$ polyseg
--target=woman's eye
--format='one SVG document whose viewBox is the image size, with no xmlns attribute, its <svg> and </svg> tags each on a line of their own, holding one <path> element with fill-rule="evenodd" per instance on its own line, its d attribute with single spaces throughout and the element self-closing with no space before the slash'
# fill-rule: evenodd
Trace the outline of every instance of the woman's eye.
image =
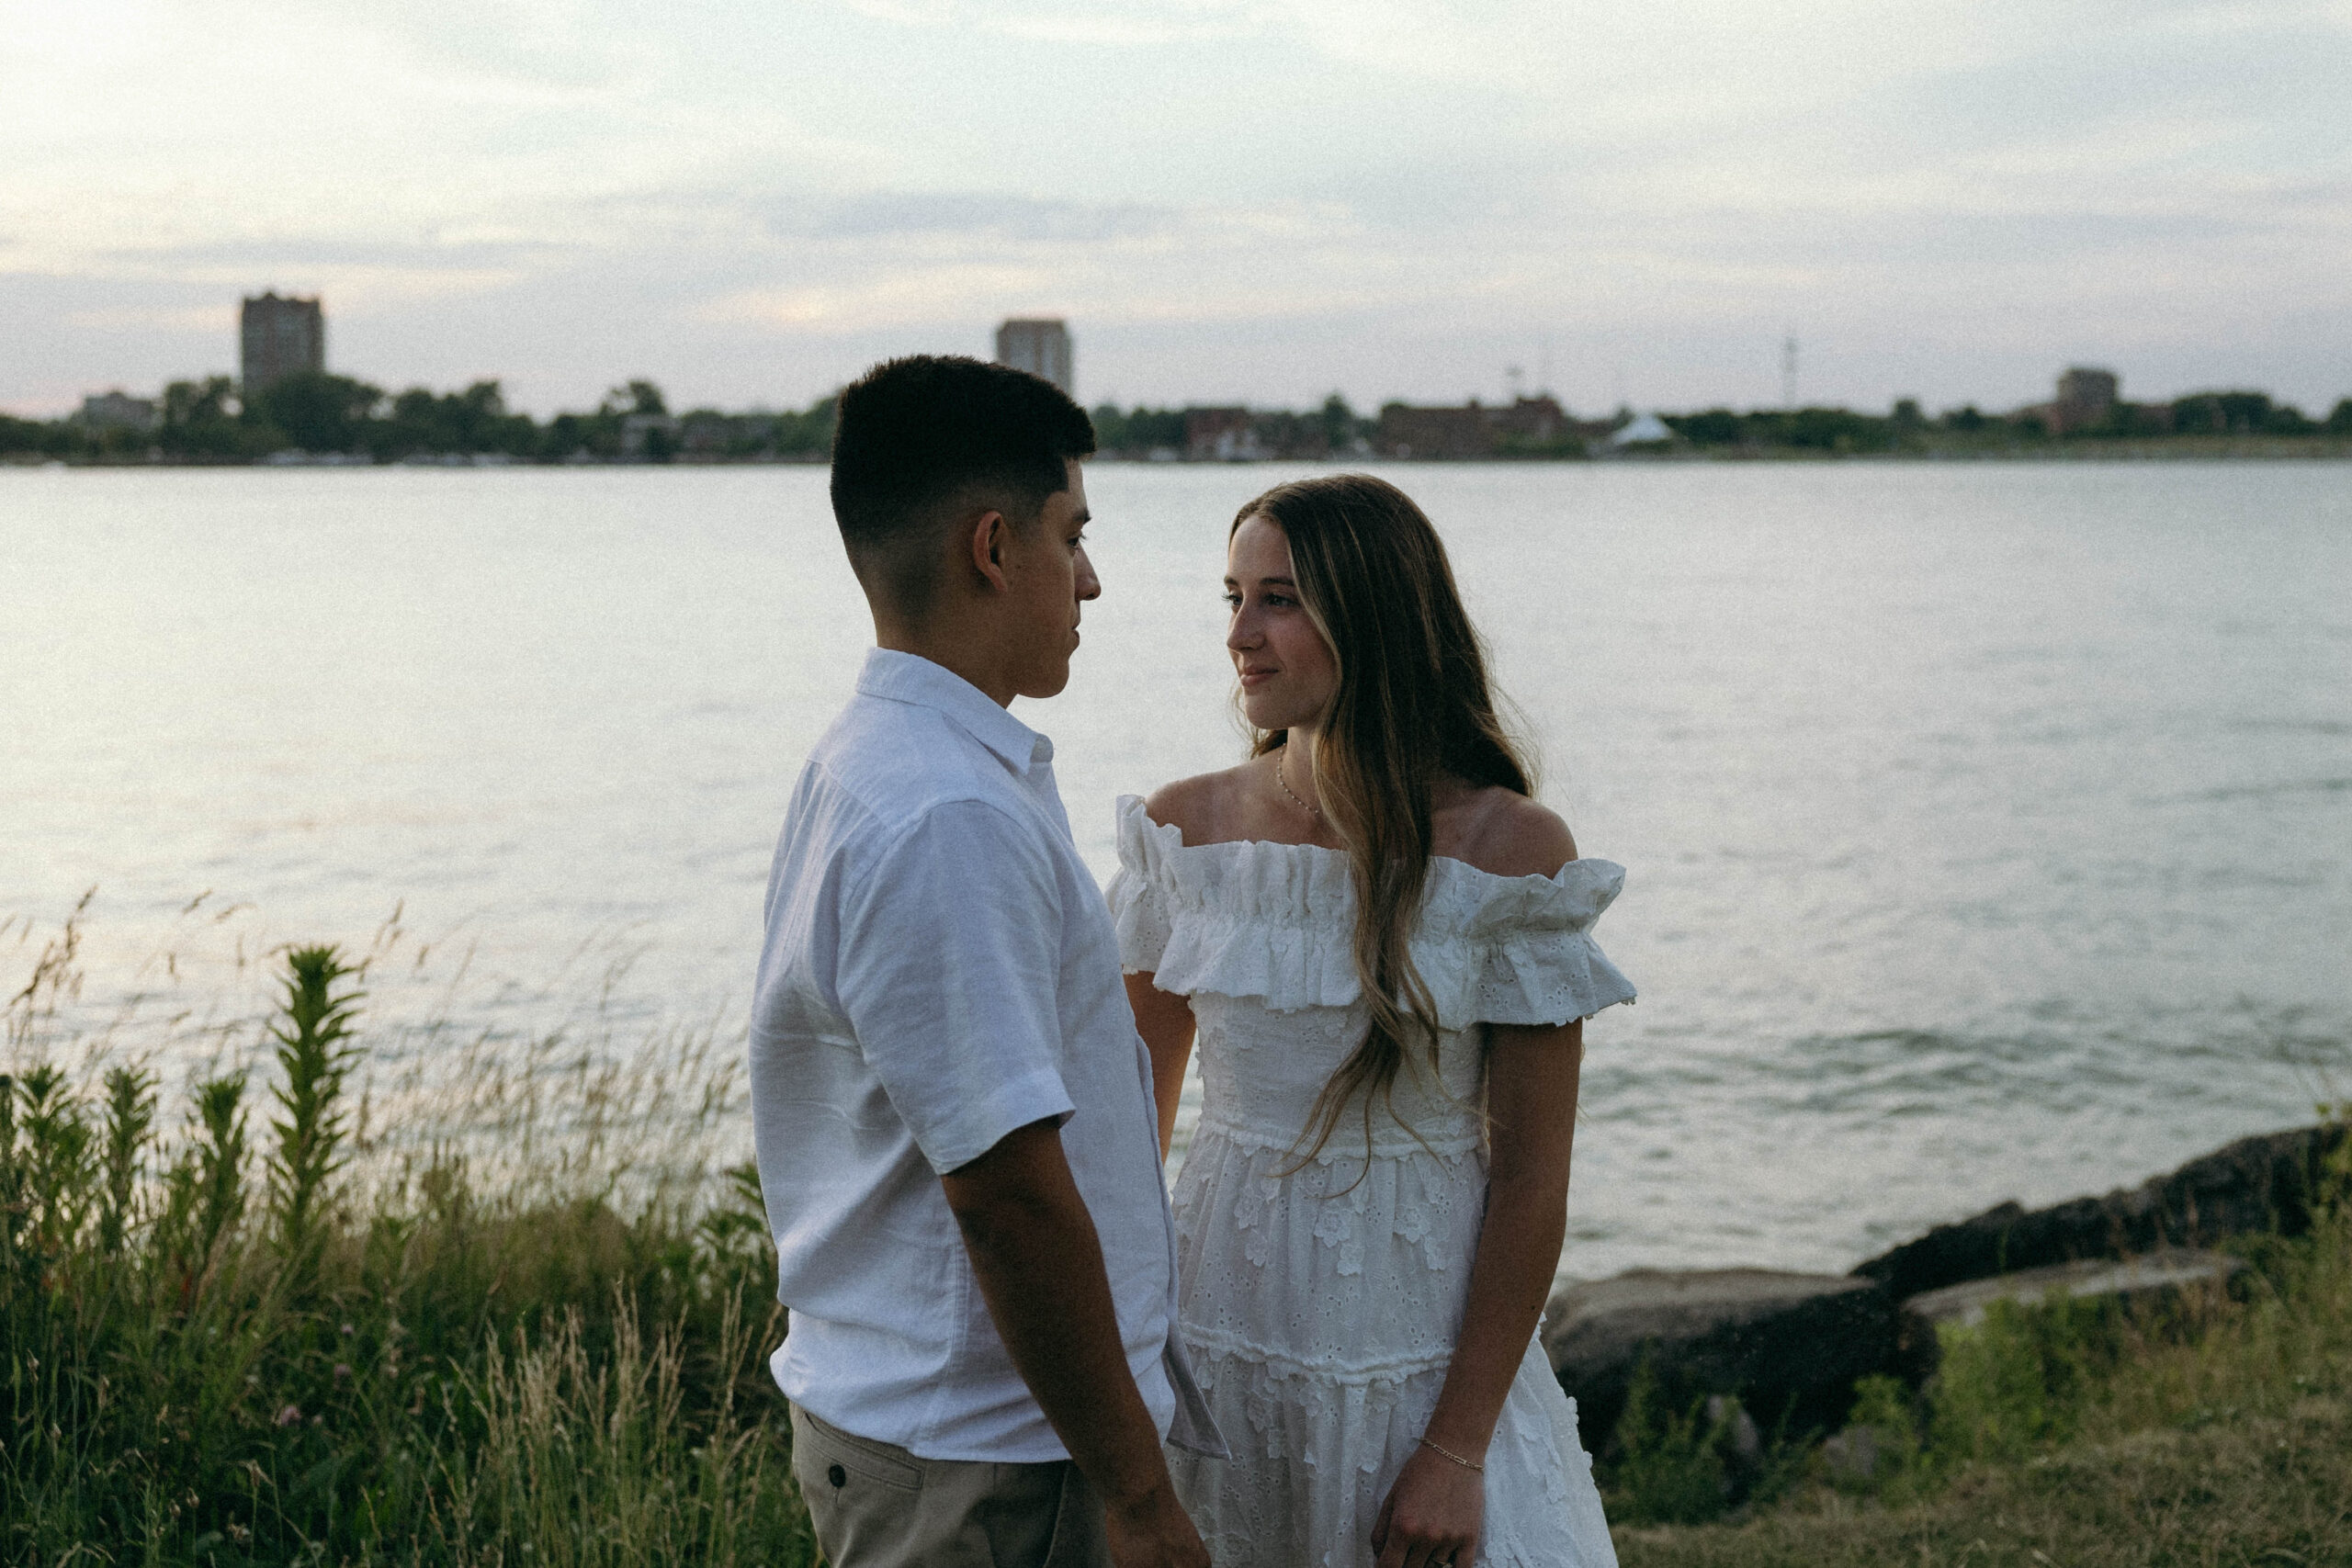
<svg viewBox="0 0 2352 1568">
<path fill-rule="evenodd" d="M 1238 592 L 1228 592 L 1221 595 L 1225 603 L 1235 609 L 1238 609 L 1242 602 L 1241 597 Z"/>
</svg>

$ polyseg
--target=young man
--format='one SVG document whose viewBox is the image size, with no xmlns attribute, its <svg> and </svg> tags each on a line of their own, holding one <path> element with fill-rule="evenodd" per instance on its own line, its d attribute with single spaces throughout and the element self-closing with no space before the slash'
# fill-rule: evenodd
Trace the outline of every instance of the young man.
<svg viewBox="0 0 2352 1568">
<path fill-rule="evenodd" d="M 1081 541 L 1088 513 L 1079 462 L 1094 446 L 1086 414 L 1048 382 L 967 359 L 919 356 L 880 365 L 841 395 L 833 451 L 831 502 L 877 636 L 853 699 L 810 756 L 790 804 L 769 888 L 751 1040 L 751 1077 L 759 1166 L 790 1325 L 772 1368 L 793 1409 L 794 1471 L 834 1565 L 1207 1565 L 1208 1557 L 1171 1492 L 1161 1440 L 1223 1452 L 1175 1341 L 1174 1254 L 1146 1053 L 1125 998 L 1114 934 L 1100 892 L 1073 846 L 1044 739 L 1006 711 L 1013 696 L 1051 697 L 1066 685 L 1082 604 L 1101 592 Z"/>
</svg>

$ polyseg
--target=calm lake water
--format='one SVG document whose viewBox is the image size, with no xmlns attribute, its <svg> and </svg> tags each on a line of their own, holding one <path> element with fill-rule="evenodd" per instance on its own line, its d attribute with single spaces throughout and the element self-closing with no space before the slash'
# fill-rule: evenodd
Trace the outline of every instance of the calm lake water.
<svg viewBox="0 0 2352 1568">
<path fill-rule="evenodd" d="M 1431 513 L 1584 852 L 1627 865 L 1626 892 L 1599 933 L 1644 996 L 1593 1022 L 1565 1272 L 1736 1263 L 1832 1269 L 2005 1197 L 2041 1202 L 2140 1179 L 2233 1136 L 2308 1119 L 2314 1099 L 2352 1088 L 2352 469 L 2340 465 L 1844 466 L 1414 467 L 1387 470 Z M 561 1028 L 620 1049 L 662 1049 L 666 1025 L 741 1031 L 770 850 L 798 762 L 845 693 L 871 633 L 831 530 L 821 470 L 0 472 L 0 979 L 12 991 L 86 887 L 84 996 L 51 1030 L 160 1055 L 171 1077 L 208 1054 L 251 1052 L 264 950 L 291 938 L 378 946 L 369 1014 L 385 1055 L 448 1048 L 424 1021 L 516 1039 Z M 1080 843 L 1108 877 L 1114 798 L 1236 757 L 1218 590 L 1223 531 L 1239 502 L 1292 469 L 1101 465 L 1090 476 L 1102 597 L 1066 695 L 1015 711 L 1049 735 Z"/>
</svg>

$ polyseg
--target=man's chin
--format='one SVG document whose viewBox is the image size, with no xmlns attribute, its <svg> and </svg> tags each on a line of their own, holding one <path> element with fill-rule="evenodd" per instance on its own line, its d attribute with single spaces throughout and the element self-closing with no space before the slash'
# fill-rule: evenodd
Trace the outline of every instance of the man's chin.
<svg viewBox="0 0 2352 1568">
<path fill-rule="evenodd" d="M 1019 695 L 1035 700 L 1047 699 L 1057 695 L 1066 689 L 1069 682 L 1070 672 L 1069 662 L 1065 660 L 1057 671 L 1039 671 L 1019 689 Z"/>
</svg>

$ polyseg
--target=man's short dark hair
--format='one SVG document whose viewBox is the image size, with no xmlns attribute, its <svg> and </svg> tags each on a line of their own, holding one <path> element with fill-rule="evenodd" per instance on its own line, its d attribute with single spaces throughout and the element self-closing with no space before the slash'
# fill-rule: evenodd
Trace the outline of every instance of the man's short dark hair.
<svg viewBox="0 0 2352 1568">
<path fill-rule="evenodd" d="M 1012 368 L 961 356 L 913 355 L 879 363 L 840 394 L 831 452 L 831 493 L 832 507 L 854 568 L 870 593 L 884 594 L 899 610 L 919 613 L 930 603 L 944 509 L 974 492 L 986 493 L 1018 528 L 1034 527 L 1048 498 L 1069 485 L 1065 460 L 1091 456 L 1096 446 L 1091 419 L 1069 397 L 1046 380 Z"/>
</svg>

